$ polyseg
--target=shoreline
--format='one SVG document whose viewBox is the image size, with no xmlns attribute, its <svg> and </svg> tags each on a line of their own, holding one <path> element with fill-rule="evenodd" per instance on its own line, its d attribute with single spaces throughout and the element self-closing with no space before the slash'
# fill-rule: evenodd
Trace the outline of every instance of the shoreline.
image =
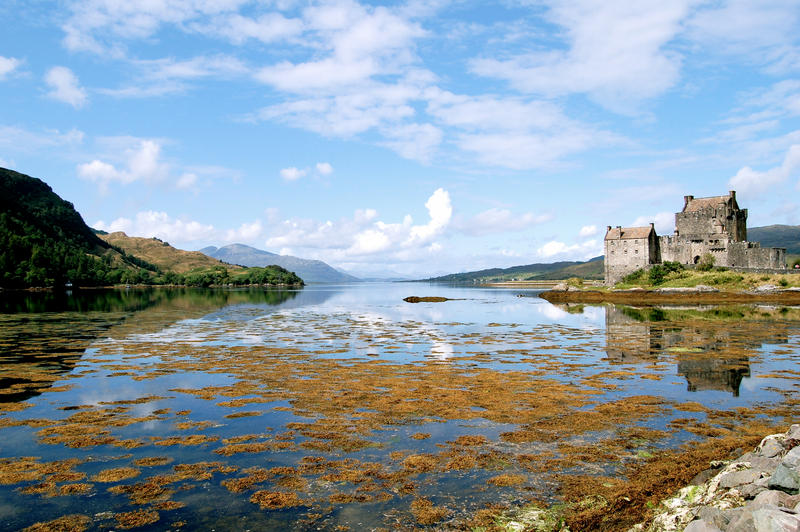
<svg viewBox="0 0 800 532">
<path fill-rule="evenodd" d="M 762 303 L 796 305 L 800 305 L 800 290 L 796 289 L 740 292 L 736 291 L 720 291 L 713 289 L 666 289 L 648 290 L 642 289 L 620 290 L 586 290 L 569 288 L 564 290 L 550 290 L 542 292 L 539 296 L 551 303 L 606 303 L 644 305 L 665 304 L 723 304 Z"/>
</svg>

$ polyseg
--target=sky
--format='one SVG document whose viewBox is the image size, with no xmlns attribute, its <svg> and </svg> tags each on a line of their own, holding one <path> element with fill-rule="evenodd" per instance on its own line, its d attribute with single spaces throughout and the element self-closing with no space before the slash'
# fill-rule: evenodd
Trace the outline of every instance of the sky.
<svg viewBox="0 0 800 532">
<path fill-rule="evenodd" d="M 261 0 L 3 0 L 0 13 L 0 165 L 44 180 L 94 228 L 160 239 L 187 250 L 239 242 L 277 253 L 321 260 L 356 275 L 423 276 L 533 263 L 588 259 L 600 255 L 606 226 L 655 224 L 659 234 L 670 234 L 684 195 L 713 196 L 736 190 L 740 206 L 749 209 L 749 226 L 800 223 L 800 5 L 796 0 L 723 0 L 427 1 L 389 2 Z"/>
</svg>

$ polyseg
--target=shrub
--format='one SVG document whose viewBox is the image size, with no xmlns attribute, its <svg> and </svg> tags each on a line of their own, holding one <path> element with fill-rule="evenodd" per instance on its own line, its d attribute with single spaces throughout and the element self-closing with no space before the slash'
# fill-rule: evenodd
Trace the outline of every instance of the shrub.
<svg viewBox="0 0 800 532">
<path fill-rule="evenodd" d="M 566 283 L 566 285 L 578 288 L 582 288 L 583 286 L 583 279 L 582 279 L 578 277 L 574 277 L 567 279 Z"/>
<path fill-rule="evenodd" d="M 715 258 L 710 252 L 706 252 L 700 259 L 697 264 L 696 269 L 704 272 L 711 271 L 714 266 L 715 262 Z"/>
<path fill-rule="evenodd" d="M 633 283 L 638 281 L 642 279 L 645 274 L 645 269 L 638 269 L 622 278 L 623 283 Z"/>
</svg>

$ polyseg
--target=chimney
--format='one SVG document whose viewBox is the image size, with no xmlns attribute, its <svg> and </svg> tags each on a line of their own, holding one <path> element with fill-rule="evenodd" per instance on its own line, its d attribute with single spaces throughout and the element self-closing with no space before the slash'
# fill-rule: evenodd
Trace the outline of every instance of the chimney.
<svg viewBox="0 0 800 532">
<path fill-rule="evenodd" d="M 736 192 L 732 190 L 728 192 L 731 199 L 735 199 L 736 195 Z"/>
<path fill-rule="evenodd" d="M 649 224 L 651 229 L 654 229 L 654 222 L 650 222 L 650 224 Z"/>
<path fill-rule="evenodd" d="M 688 195 L 684 196 L 685 203 L 684 208 L 686 208 L 686 207 L 690 201 L 694 199 L 694 196 L 692 195 Z"/>
<path fill-rule="evenodd" d="M 612 228 L 612 226 L 607 226 L 607 232 L 611 230 Z"/>
</svg>

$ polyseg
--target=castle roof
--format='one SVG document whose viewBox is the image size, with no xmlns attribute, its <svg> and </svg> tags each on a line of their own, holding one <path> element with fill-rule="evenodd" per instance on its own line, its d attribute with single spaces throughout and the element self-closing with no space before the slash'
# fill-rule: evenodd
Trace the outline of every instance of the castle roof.
<svg viewBox="0 0 800 532">
<path fill-rule="evenodd" d="M 605 238 L 605 240 L 632 239 L 645 239 L 649 238 L 650 232 L 654 230 L 652 224 L 651 226 L 641 227 L 632 227 L 626 228 L 620 227 L 608 228 Z"/>
<path fill-rule="evenodd" d="M 684 207 L 683 212 L 695 212 L 707 209 L 714 209 L 720 204 L 725 204 L 731 199 L 731 195 L 725 195 L 721 196 L 717 196 L 702 198 L 694 198 L 689 196 Z"/>
</svg>

